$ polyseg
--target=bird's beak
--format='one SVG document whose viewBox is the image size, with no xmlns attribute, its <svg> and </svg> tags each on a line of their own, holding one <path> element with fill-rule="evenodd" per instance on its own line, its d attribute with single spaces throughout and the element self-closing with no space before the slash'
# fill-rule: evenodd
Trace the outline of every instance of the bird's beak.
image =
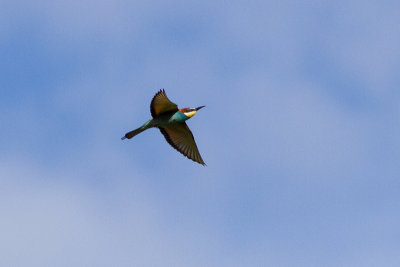
<svg viewBox="0 0 400 267">
<path fill-rule="evenodd" d="M 196 110 L 197 111 L 203 108 L 204 107 L 206 106 L 199 106 L 201 107 L 197 107 Z"/>
</svg>

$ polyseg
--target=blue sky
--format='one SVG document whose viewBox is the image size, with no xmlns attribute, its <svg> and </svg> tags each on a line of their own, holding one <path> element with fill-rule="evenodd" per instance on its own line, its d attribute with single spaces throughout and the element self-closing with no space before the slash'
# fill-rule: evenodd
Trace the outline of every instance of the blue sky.
<svg viewBox="0 0 400 267">
<path fill-rule="evenodd" d="M 393 266 L 399 264 L 400 184 L 399 178 L 400 140 L 399 114 L 400 22 L 398 1 L 137 1 L 1 1 L 0 6 L 0 120 L 3 126 L 0 132 L 0 214 L 0 266 Z M 169 98 L 181 107 L 207 105 L 189 123 L 207 167 L 192 162 L 170 147 L 158 130 L 151 129 L 124 143 L 120 138 L 125 132 L 135 128 L 150 118 L 149 102 L 159 88 L 165 88 Z"/>
</svg>

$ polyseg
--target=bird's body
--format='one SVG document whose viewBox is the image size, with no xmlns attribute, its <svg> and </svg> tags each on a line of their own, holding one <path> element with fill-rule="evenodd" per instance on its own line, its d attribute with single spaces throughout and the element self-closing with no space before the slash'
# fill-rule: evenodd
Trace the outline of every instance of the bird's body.
<svg viewBox="0 0 400 267">
<path fill-rule="evenodd" d="M 196 162 L 205 165 L 204 161 L 203 161 L 199 152 L 192 133 L 186 124 L 185 121 L 191 118 L 200 109 L 204 107 L 178 109 L 177 105 L 171 102 L 167 97 L 164 90 L 160 90 L 153 98 L 150 106 L 152 118 L 146 122 L 140 127 L 125 134 L 122 139 L 128 138 L 129 139 L 142 132 L 150 128 L 158 127 L 168 143 L 182 154 Z"/>
<path fill-rule="evenodd" d="M 154 125 L 154 127 L 162 127 L 175 123 L 182 123 L 191 117 L 188 117 L 183 113 L 180 111 L 175 111 L 177 112 L 171 111 L 173 112 L 168 112 L 161 114 L 155 118 L 152 119 L 148 121 L 149 123 Z"/>
</svg>

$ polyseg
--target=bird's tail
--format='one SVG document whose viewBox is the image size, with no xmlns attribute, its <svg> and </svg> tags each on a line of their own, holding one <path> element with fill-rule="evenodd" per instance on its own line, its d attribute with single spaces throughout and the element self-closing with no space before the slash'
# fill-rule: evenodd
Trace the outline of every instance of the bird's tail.
<svg viewBox="0 0 400 267">
<path fill-rule="evenodd" d="M 121 139 L 122 140 L 127 139 L 125 138 L 129 139 L 133 138 L 133 137 L 147 129 L 148 128 L 140 127 L 136 129 L 125 134 Z"/>
<path fill-rule="evenodd" d="M 137 135 L 138 134 L 152 127 L 151 120 L 150 120 L 140 127 L 125 134 L 121 139 L 122 140 L 127 139 L 125 138 L 130 139 Z"/>
</svg>

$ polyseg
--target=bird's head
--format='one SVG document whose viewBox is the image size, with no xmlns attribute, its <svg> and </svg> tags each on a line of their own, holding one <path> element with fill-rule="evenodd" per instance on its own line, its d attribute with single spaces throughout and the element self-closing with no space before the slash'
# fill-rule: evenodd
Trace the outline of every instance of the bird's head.
<svg viewBox="0 0 400 267">
<path fill-rule="evenodd" d="M 199 106 L 201 107 L 193 108 L 187 108 L 179 109 L 179 111 L 183 113 L 183 114 L 189 118 L 190 118 L 195 115 L 197 111 L 206 106 Z"/>
</svg>

